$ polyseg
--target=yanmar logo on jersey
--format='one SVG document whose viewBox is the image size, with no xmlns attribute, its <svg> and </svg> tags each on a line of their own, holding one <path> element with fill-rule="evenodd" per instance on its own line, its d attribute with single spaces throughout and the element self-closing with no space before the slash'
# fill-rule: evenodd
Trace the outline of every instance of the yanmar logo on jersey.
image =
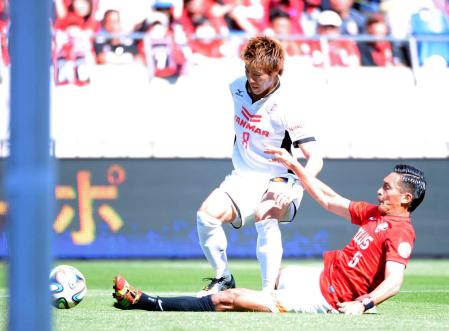
<svg viewBox="0 0 449 331">
<path fill-rule="evenodd" d="M 260 122 L 260 121 L 262 117 L 261 115 L 251 115 L 245 107 L 242 107 L 242 111 L 241 112 L 244 118 L 241 118 L 237 115 L 235 115 L 235 122 L 240 126 L 247 130 L 254 132 L 254 133 L 265 137 L 269 137 L 269 132 L 265 130 L 261 129 L 254 124 L 249 123 L 252 122 Z"/>
</svg>

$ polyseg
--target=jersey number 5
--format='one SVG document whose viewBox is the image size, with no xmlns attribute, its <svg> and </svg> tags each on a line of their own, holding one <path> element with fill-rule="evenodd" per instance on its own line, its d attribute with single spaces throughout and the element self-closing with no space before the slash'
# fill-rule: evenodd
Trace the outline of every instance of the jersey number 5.
<svg viewBox="0 0 449 331">
<path fill-rule="evenodd" d="M 348 262 L 348 266 L 352 268 L 353 268 L 357 265 L 361 258 L 363 256 L 361 252 L 360 253 L 359 251 L 355 253 L 352 259 Z"/>
</svg>

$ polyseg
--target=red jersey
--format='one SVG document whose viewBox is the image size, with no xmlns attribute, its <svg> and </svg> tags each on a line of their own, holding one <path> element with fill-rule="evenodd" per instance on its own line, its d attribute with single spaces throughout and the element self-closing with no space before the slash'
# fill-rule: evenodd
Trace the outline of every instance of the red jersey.
<svg viewBox="0 0 449 331">
<path fill-rule="evenodd" d="M 410 257 L 415 239 L 415 233 L 409 217 L 387 216 L 381 215 L 377 206 L 362 202 L 351 202 L 349 208 L 352 223 L 361 226 L 353 238 L 342 250 L 326 252 L 324 254 L 324 268 L 320 278 L 320 285 L 322 293 L 328 303 L 335 307 L 337 302 L 353 301 L 360 296 L 371 292 L 385 279 L 385 263 L 390 260 L 406 265 Z"/>
<path fill-rule="evenodd" d="M 371 50 L 371 55 L 375 64 L 378 66 L 383 66 L 381 67 L 390 66 L 394 66 L 394 61 L 392 48 L 390 43 L 388 42 L 375 42 L 374 44 L 373 42 L 373 47 Z"/>
</svg>

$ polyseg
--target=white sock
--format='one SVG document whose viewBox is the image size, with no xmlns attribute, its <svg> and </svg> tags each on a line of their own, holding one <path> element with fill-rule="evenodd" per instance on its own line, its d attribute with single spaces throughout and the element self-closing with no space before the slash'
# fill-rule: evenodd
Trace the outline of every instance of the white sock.
<svg viewBox="0 0 449 331">
<path fill-rule="evenodd" d="M 200 244 L 203 251 L 209 263 L 216 271 L 216 278 L 220 278 L 223 276 L 229 276 L 230 274 L 228 268 L 226 251 L 227 247 L 227 239 L 224 230 L 223 230 L 221 221 L 203 212 L 197 212 L 197 227 Z"/>
<path fill-rule="evenodd" d="M 262 290 L 273 290 L 275 286 L 276 281 L 281 265 L 283 251 L 281 234 L 278 222 L 276 219 L 269 219 L 257 222 L 255 224 L 258 235 L 256 253 L 260 266 L 262 281 Z"/>
</svg>

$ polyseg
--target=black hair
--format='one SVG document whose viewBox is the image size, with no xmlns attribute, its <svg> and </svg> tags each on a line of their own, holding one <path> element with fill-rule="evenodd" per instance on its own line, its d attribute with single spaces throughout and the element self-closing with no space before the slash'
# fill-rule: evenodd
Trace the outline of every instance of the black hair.
<svg viewBox="0 0 449 331">
<path fill-rule="evenodd" d="M 275 20 L 279 18 L 285 18 L 290 19 L 290 17 L 289 13 L 286 12 L 280 8 L 276 8 L 271 9 L 269 13 L 269 22 L 273 22 Z"/>
<path fill-rule="evenodd" d="M 108 16 L 114 13 L 117 13 L 119 16 L 120 18 L 120 12 L 117 10 L 113 9 L 109 9 L 104 12 L 102 22 L 104 23 L 106 20 L 107 16 Z"/>
<path fill-rule="evenodd" d="M 410 193 L 411 193 L 413 197 L 411 202 L 408 207 L 408 211 L 412 212 L 420 205 L 423 200 L 425 196 L 426 186 L 426 181 L 424 175 L 422 171 L 410 165 L 403 164 L 399 164 L 394 167 L 394 172 L 401 175 L 401 181 L 402 187 Z"/>
</svg>

